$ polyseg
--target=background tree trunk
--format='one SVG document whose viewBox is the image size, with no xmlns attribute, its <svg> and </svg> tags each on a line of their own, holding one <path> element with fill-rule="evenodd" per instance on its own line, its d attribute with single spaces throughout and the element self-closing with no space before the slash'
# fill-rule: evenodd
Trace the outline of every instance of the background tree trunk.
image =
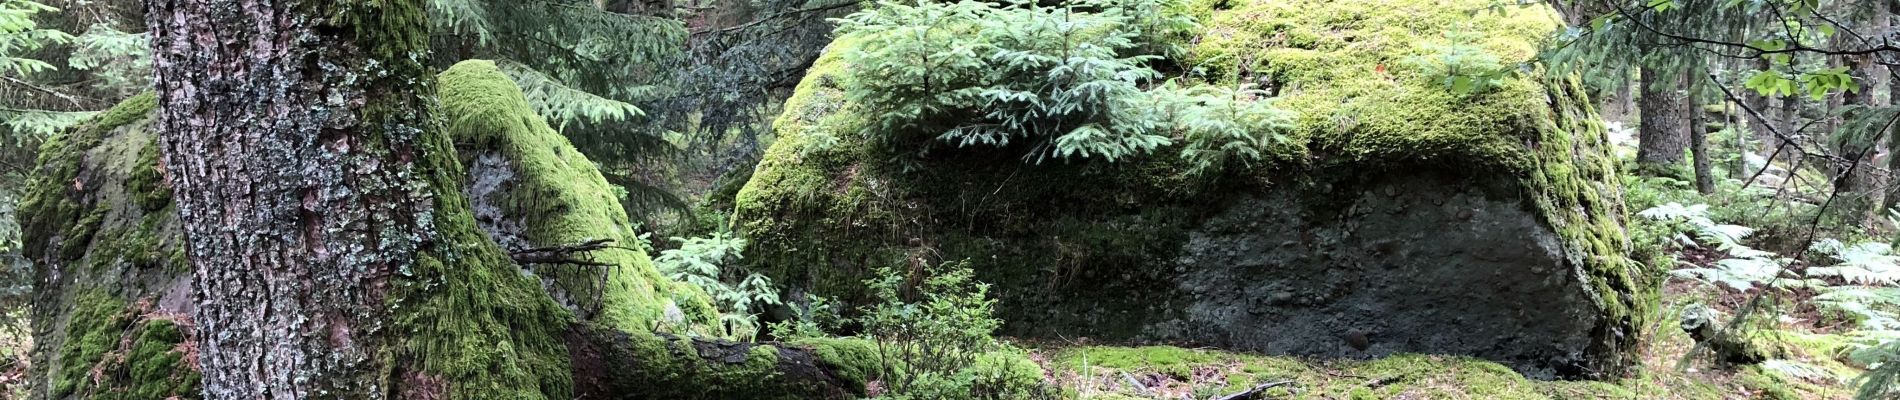
<svg viewBox="0 0 1900 400">
<path fill-rule="evenodd" d="M 1708 130 L 1706 118 L 1707 113 L 1697 107 L 1691 111 L 1692 116 L 1689 125 L 1690 134 L 1691 152 L 1693 156 L 1693 170 L 1697 191 L 1702 194 L 1714 194 L 1715 186 L 1712 168 L 1711 154 L 1708 148 Z"/>
<path fill-rule="evenodd" d="M 420 248 L 436 237 L 430 222 L 434 208 L 417 161 L 426 157 L 417 138 L 434 128 L 429 71 L 424 67 L 426 24 L 421 0 L 363 1 L 291 0 L 163 0 L 149 3 L 147 19 L 152 30 L 162 155 L 169 170 L 195 276 L 196 323 L 203 332 L 198 343 L 206 398 L 220 399 L 383 398 L 389 389 L 380 373 L 392 367 L 387 306 L 392 276 L 413 268 Z"/>
<path fill-rule="evenodd" d="M 1768 157 L 1778 148 L 1782 145 L 1782 141 L 1774 135 L 1773 130 L 1770 126 L 1774 121 L 1754 117 L 1745 113 L 1741 118 L 1747 121 L 1746 125 L 1756 139 L 1760 141 L 1762 145 L 1759 150 L 1762 157 Z M 1749 109 L 1756 110 L 1764 117 L 1773 116 L 1776 105 L 1773 99 L 1753 90 L 1746 90 L 1742 93 L 1744 102 Z M 1757 59 L 1752 64 L 1743 66 L 1743 68 L 1753 68 L 1759 70 L 1767 70 L 1771 67 L 1766 59 Z M 1737 139 L 1748 137 L 1739 135 Z"/>
<path fill-rule="evenodd" d="M 1864 132 L 1859 130 L 1883 130 L 1887 125 L 1883 121 L 1867 125 L 1849 125 L 1838 122 L 1832 134 L 1843 135 L 1854 139 L 1836 140 L 1841 144 L 1837 151 L 1845 164 L 1839 167 L 1836 182 L 1847 201 L 1843 205 L 1844 215 L 1869 225 L 1879 221 L 1884 212 L 1886 179 L 1881 169 L 1885 157 L 1882 152 L 1885 147 L 1887 132 Z M 1843 106 L 1858 106 L 1866 108 L 1850 108 L 1848 115 L 1831 117 L 1831 121 L 1840 121 L 1845 118 L 1865 119 L 1872 110 L 1887 107 L 1890 99 L 1876 95 L 1876 91 L 1888 85 L 1889 70 L 1870 55 L 1852 55 L 1843 57 L 1842 63 L 1850 67 L 1856 82 L 1861 83 L 1861 90 L 1846 93 L 1839 97 Z M 1855 25 L 1868 42 L 1879 41 L 1890 26 L 1889 4 L 1884 0 L 1870 3 L 1866 18 Z M 1876 43 L 1861 43 L 1858 38 L 1839 38 L 1849 46 L 1868 46 Z M 1857 131 L 1840 131 L 1840 127 L 1850 128 Z"/>
<path fill-rule="evenodd" d="M 1686 76 L 1680 76 L 1667 82 L 1658 82 L 1661 73 L 1645 66 L 1642 70 L 1641 125 L 1639 133 L 1639 149 L 1637 159 L 1639 166 L 1651 173 L 1670 171 L 1680 166 L 1689 140 L 1686 123 L 1692 108 L 1682 90 L 1686 83 Z"/>
</svg>

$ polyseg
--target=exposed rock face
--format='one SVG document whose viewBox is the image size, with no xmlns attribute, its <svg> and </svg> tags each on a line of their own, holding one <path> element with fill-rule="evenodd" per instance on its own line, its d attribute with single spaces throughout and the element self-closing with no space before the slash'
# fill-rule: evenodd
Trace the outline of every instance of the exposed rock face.
<svg viewBox="0 0 1900 400">
<path fill-rule="evenodd" d="M 1504 77 L 1495 87 L 1474 93 L 1455 93 L 1429 72 L 1400 60 L 1434 51 L 1438 27 L 1463 26 L 1486 39 L 1469 45 L 1509 62 L 1531 58 L 1540 39 L 1559 25 L 1552 11 L 1537 6 L 1488 13 L 1482 0 L 1365 2 L 1205 0 L 1190 7 L 1204 29 L 1175 63 L 1208 72 L 1207 85 L 1265 82 L 1279 90 L 1279 105 L 1299 115 L 1290 150 L 1268 158 L 1282 161 L 1229 172 L 1215 179 L 1192 178 L 1170 150 L 1122 162 L 1022 163 L 1023 149 L 966 148 L 915 155 L 878 146 L 882 134 L 846 101 L 839 83 L 853 71 L 839 56 L 861 41 L 841 37 L 807 76 L 775 125 L 779 138 L 736 200 L 735 225 L 753 241 L 747 258 L 781 282 L 849 301 L 863 301 L 862 281 L 875 267 L 968 259 L 999 299 L 1008 335 L 1192 343 L 1272 353 L 1340 357 L 1373 357 L 1405 352 L 1472 355 L 1506 363 L 1534 377 L 1586 377 L 1619 371 L 1655 305 L 1653 275 L 1627 259 L 1620 194 L 1604 131 L 1575 83 L 1528 73 Z"/>
<path fill-rule="evenodd" d="M 1153 337 L 1204 342 L 1227 348 L 1334 357 L 1384 356 L 1405 351 L 1477 355 L 1512 363 L 1541 376 L 1586 362 L 1591 340 L 1586 333 L 1602 322 L 1574 270 L 1566 267 L 1561 239 L 1519 200 L 1491 196 L 1454 179 L 1430 174 L 1396 174 L 1340 195 L 1346 208 L 1330 219 L 1283 206 L 1301 202 L 1284 191 L 1244 197 L 1191 231 L 1175 260 L 1177 288 L 1188 300 L 1180 319 L 1155 323 L 1149 332 Z"/>
</svg>

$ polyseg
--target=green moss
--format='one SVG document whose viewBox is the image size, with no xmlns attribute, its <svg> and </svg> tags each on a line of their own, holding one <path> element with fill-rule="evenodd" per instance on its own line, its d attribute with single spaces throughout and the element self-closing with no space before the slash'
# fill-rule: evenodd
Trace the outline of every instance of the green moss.
<svg viewBox="0 0 1900 400">
<path fill-rule="evenodd" d="M 140 146 L 137 159 L 132 165 L 132 171 L 126 182 L 126 188 L 135 204 L 141 209 L 148 212 L 160 211 L 170 204 L 172 192 L 170 188 L 163 182 L 164 178 L 161 173 L 162 165 L 158 158 L 158 150 L 156 145 Z"/>
<path fill-rule="evenodd" d="M 1145 377 L 1162 374 L 1162 384 L 1175 388 L 1190 388 L 1222 394 L 1238 393 L 1264 383 L 1289 382 L 1267 392 L 1277 398 L 1321 399 L 1330 398 L 1375 399 L 1407 398 L 1570 399 L 1650 398 L 1669 393 L 1671 399 L 1723 399 L 1732 394 L 1731 388 L 1719 388 L 1704 380 L 1686 380 L 1663 385 L 1653 377 L 1637 376 L 1612 382 L 1590 381 L 1531 381 L 1501 364 L 1473 358 L 1404 354 L 1368 361 L 1342 360 L 1316 360 L 1158 346 L 1142 347 L 1110 347 L 1090 346 L 1054 350 L 1047 365 L 1066 391 L 1091 395 L 1065 397 L 1098 399 L 1143 398 L 1122 383 L 1129 377 Z M 1190 375 L 1179 375 L 1177 371 L 1191 371 Z"/>
<path fill-rule="evenodd" d="M 687 323 L 710 324 L 714 317 L 705 294 L 660 276 L 647 254 L 637 248 L 637 234 L 609 184 L 594 165 L 533 111 L 516 85 L 489 61 L 471 61 L 458 64 L 441 74 L 442 104 L 463 165 L 475 165 L 481 156 L 501 156 L 514 178 L 496 193 L 471 200 L 499 208 L 503 218 L 522 223 L 518 245 L 541 247 L 574 244 L 600 239 L 613 240 L 616 247 L 587 253 L 587 258 L 614 266 L 609 268 L 572 265 L 538 265 L 531 269 L 537 276 L 554 280 L 557 291 L 584 309 L 598 308 L 597 321 L 630 332 L 647 332 L 656 326 L 670 302 L 689 312 Z M 580 299 L 599 298 L 598 305 Z"/>
<path fill-rule="evenodd" d="M 157 101 L 150 93 L 132 97 L 86 122 L 50 138 L 41 149 L 35 179 L 27 189 L 22 210 L 25 252 L 41 268 L 59 279 L 42 278 L 35 293 L 54 295 L 33 308 L 38 340 L 45 344 L 35 352 L 34 375 L 47 377 L 47 395 L 92 398 L 164 398 L 171 395 L 196 396 L 196 371 L 181 364 L 184 358 L 156 351 L 183 341 L 180 329 L 161 319 L 147 320 L 149 310 L 127 308 L 131 298 L 153 295 L 188 268 L 168 224 L 173 220 L 169 188 L 162 184 L 156 137 L 147 127 Z M 171 373 L 160 379 L 153 371 Z"/>
<path fill-rule="evenodd" d="M 97 390 L 88 398 L 97 399 L 149 400 L 198 398 L 201 375 L 194 365 L 189 364 L 188 340 L 180 326 L 172 321 L 163 319 L 152 319 L 140 324 L 128 345 L 120 349 L 122 356 L 116 356 L 111 367 L 103 375 L 112 380 L 113 387 Z"/>
<path fill-rule="evenodd" d="M 633 334 L 623 344 L 607 350 L 606 360 L 634 360 L 635 364 L 605 366 L 618 386 L 609 387 L 609 393 L 635 393 L 653 398 L 686 399 L 787 399 L 834 398 L 851 395 L 862 396 L 862 384 L 855 386 L 857 393 L 835 393 L 833 387 L 823 385 L 809 377 L 786 377 L 783 365 L 781 358 L 789 354 L 779 347 L 771 345 L 722 342 L 698 342 L 690 338 L 640 334 Z M 851 364 L 850 368 L 867 369 L 873 364 Z M 847 386 L 861 382 L 847 379 Z M 820 356 L 821 363 L 831 362 Z M 788 345 L 795 349 L 804 345 Z"/>
<path fill-rule="evenodd" d="M 401 270 L 389 296 L 393 330 L 402 340 L 395 345 L 394 360 L 416 360 L 402 379 L 424 379 L 448 384 L 445 397 L 479 399 L 559 399 L 572 397 L 573 385 L 567 349 L 561 339 L 574 321 L 573 315 L 550 298 L 537 280 L 524 274 L 478 227 L 463 189 L 468 175 L 456 157 L 453 135 L 431 130 L 418 138 L 419 153 L 436 158 L 417 161 L 430 193 L 434 193 L 433 235 L 430 247 L 422 249 L 413 264 Z M 445 73 L 441 80 L 444 109 L 449 121 L 471 118 L 446 103 L 468 93 L 459 91 L 461 77 Z"/>
<path fill-rule="evenodd" d="M 144 92 L 125 100 L 97 116 L 85 129 L 94 132 L 107 132 L 129 124 L 143 120 L 150 115 L 152 111 L 157 109 L 157 95 L 152 92 Z"/>
<path fill-rule="evenodd" d="M 1775 374 L 1765 371 L 1758 366 L 1747 366 L 1738 374 L 1737 379 L 1743 388 L 1754 394 L 1753 398 L 1771 400 L 1792 400 L 1803 399 L 1796 387 L 1807 386 L 1812 386 L 1805 383 L 1792 381 Z M 1808 392 L 1820 392 L 1811 390 Z"/>
<path fill-rule="evenodd" d="M 879 357 L 874 343 L 865 340 L 844 338 L 813 338 L 794 341 L 789 345 L 812 351 L 817 359 L 854 387 L 864 387 L 873 380 L 878 371 Z"/>
<path fill-rule="evenodd" d="M 1190 350 L 1171 346 L 1149 346 L 1134 348 L 1091 347 L 1068 353 L 1062 361 L 1066 364 L 1076 364 L 1115 369 L 1132 369 L 1143 368 L 1156 370 L 1174 377 L 1184 379 L 1190 377 L 1192 367 L 1219 362 L 1222 356 L 1214 352 Z"/>
<path fill-rule="evenodd" d="M 126 100 L 87 122 L 56 135 L 42 145 L 35 180 L 29 185 L 21 206 L 24 249 L 29 258 L 45 262 L 70 263 L 80 260 L 94 244 L 109 212 L 120 206 L 116 200 L 86 195 L 107 182 L 89 182 L 85 180 L 123 172 L 127 180 L 126 193 L 142 212 L 149 214 L 169 204 L 170 190 L 160 185 L 155 136 L 135 124 L 150 117 L 156 106 L 155 95 L 145 93 Z M 129 147 L 131 158 L 124 160 L 102 160 L 90 167 L 107 171 L 81 177 L 87 153 L 111 140 L 117 146 Z M 107 244 L 131 240 L 150 240 L 150 237 L 129 235 L 124 231 L 102 237 Z M 94 262 L 113 262 L 108 259 Z"/>
<path fill-rule="evenodd" d="M 76 295 L 63 338 L 59 342 L 57 368 L 49 372 L 53 383 L 50 391 L 53 398 L 76 397 L 94 399 L 135 399 L 196 398 L 200 377 L 194 366 L 187 364 L 187 356 L 180 344 L 187 342 L 184 331 L 172 321 L 163 319 L 147 319 L 123 301 L 100 290 L 85 290 Z"/>
<path fill-rule="evenodd" d="M 59 347 L 59 368 L 54 371 L 52 393 L 57 398 L 80 392 L 92 383 L 88 376 L 89 371 L 104 359 L 105 355 L 117 348 L 122 334 L 130 321 L 130 314 L 126 311 L 124 302 L 97 290 L 83 292 L 76 296 L 73 310 L 69 315 L 64 340 Z"/>
<path fill-rule="evenodd" d="M 1537 50 L 1537 42 L 1561 24 L 1548 9 L 1511 7 L 1497 12 L 1485 11 L 1488 3 L 1417 0 L 1383 2 L 1376 6 L 1350 2 L 1315 1 L 1194 0 L 1191 8 L 1204 25 L 1202 36 L 1193 43 L 1185 64 L 1206 71 L 1217 83 L 1260 82 L 1282 88 L 1280 105 L 1302 116 L 1296 139 L 1331 161 L 1378 165 L 1398 161 L 1451 162 L 1521 171 L 1529 160 L 1516 137 L 1544 106 L 1543 92 L 1530 78 L 1514 77 L 1488 92 L 1472 96 L 1452 92 L 1427 71 L 1403 61 L 1410 57 L 1432 55 L 1431 45 L 1448 43 L 1445 34 L 1452 31 L 1480 33 L 1483 40 L 1470 44 L 1508 63 L 1531 59 Z"/>
</svg>

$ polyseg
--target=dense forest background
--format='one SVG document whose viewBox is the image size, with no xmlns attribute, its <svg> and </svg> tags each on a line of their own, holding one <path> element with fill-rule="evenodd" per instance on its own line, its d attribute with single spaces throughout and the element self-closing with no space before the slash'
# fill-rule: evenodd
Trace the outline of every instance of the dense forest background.
<svg viewBox="0 0 1900 400">
<path fill-rule="evenodd" d="M 1404 396 L 1412 389 L 1372 393 L 1401 381 L 1453 399 L 1500 393 L 1559 398 L 1894 398 L 1900 371 L 1900 195 L 1900 37 L 1892 0 L 1496 0 L 1439 5 L 1465 18 L 1556 10 L 1563 26 L 1546 34 L 1526 61 L 1498 57 L 1496 32 L 1472 25 L 1404 26 L 1421 51 L 1358 65 L 1212 67 L 1197 29 L 1216 24 L 1181 9 L 1229 10 L 1242 1 L 878 2 L 847 0 L 668 1 L 428 0 L 425 66 L 446 71 L 468 60 L 488 60 L 515 84 L 532 110 L 597 168 L 628 220 L 634 243 L 590 241 L 512 253 L 520 264 L 599 263 L 557 257 L 623 245 L 650 254 L 657 272 L 702 293 L 712 310 L 695 327 L 656 331 L 730 344 L 867 338 L 877 346 L 875 389 L 861 394 L 905 398 L 1177 397 L 1221 399 L 1337 392 L 1370 398 Z M 836 37 L 881 35 L 874 49 L 838 55 L 872 72 L 820 79 L 854 104 L 888 105 L 863 109 L 866 126 L 935 129 L 931 134 L 885 138 L 858 150 L 830 133 L 797 137 L 797 157 L 884 155 L 906 173 L 932 167 L 919 159 L 967 147 L 1008 149 L 1010 169 L 1138 159 L 1177 146 L 1183 157 L 1157 167 L 1183 172 L 1160 179 L 1198 193 L 1249 185 L 1239 170 L 1339 155 L 1287 152 L 1293 137 L 1321 136 L 1273 98 L 1301 90 L 1268 78 L 1272 68 L 1366 74 L 1402 69 L 1454 99 L 1479 99 L 1531 85 L 1580 88 L 1593 119 L 1564 127 L 1580 136 L 1602 131 L 1610 143 L 1614 176 L 1591 182 L 1621 199 L 1561 202 L 1574 209 L 1611 209 L 1627 245 L 1601 245 L 1652 277 L 1659 305 L 1641 329 L 1633 367 L 1617 374 L 1563 373 L 1598 383 L 1528 380 L 1510 369 L 1466 360 L 1391 358 L 1385 364 L 1349 365 L 1193 349 L 1092 347 L 1090 342 L 996 338 L 1004 322 L 984 273 L 950 259 L 889 265 L 834 284 L 860 287 L 835 298 L 804 293 L 814 272 L 786 273 L 777 252 L 747 248 L 798 241 L 747 233 L 745 207 L 735 204 L 782 134 L 773 118 L 803 123 L 787 101 L 817 68 Z M 33 331 L 29 320 L 36 278 L 19 209 L 46 164 L 42 151 L 156 85 L 147 5 L 137 0 L 0 0 L 0 309 L 8 310 L 0 335 L 7 398 L 27 398 Z M 964 43 L 995 52 L 961 59 L 904 58 Z M 945 39 L 924 28 L 949 21 L 980 26 L 983 33 Z M 1276 377 L 1246 367 L 1290 362 L 1315 364 Z M 1025 359 L 1056 372 L 1016 381 Z M 989 85 L 948 91 L 931 79 L 983 82 Z M 1340 332 L 1346 346 L 1365 349 L 1366 332 Z M 984 120 L 985 124 L 934 126 L 930 118 Z M 986 214 L 968 217 L 1015 224 L 1022 216 Z M 1060 35 L 1039 35 L 1010 28 L 1055 26 Z M 1341 7 L 1378 8 L 1381 1 L 1345 1 Z M 924 250 L 923 238 L 885 239 Z M 1010 76 L 1047 58 L 1053 67 Z M 1377 118 L 1324 119 L 1340 127 Z M 1212 89 L 1179 82 L 1232 84 Z"/>
</svg>

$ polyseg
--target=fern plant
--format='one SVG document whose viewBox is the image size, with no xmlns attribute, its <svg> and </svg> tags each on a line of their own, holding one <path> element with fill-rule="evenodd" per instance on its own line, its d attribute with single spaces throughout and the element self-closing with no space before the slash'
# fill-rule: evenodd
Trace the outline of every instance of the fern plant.
<svg viewBox="0 0 1900 400">
<path fill-rule="evenodd" d="M 41 28 L 34 20 L 34 16 L 41 13 L 58 11 L 57 9 L 38 2 L 27 0 L 0 0 L 0 74 L 18 76 L 56 69 L 53 65 L 44 61 L 22 56 L 49 45 L 66 43 L 74 39 L 72 35 L 57 30 Z"/>
<path fill-rule="evenodd" d="M 1675 201 L 1638 212 L 1638 215 L 1647 219 L 1671 224 L 1675 232 L 1677 244 L 1686 247 L 1699 247 L 1704 244 L 1712 245 L 1728 256 L 1705 268 L 1689 268 L 1670 270 L 1671 275 L 1713 283 L 1744 291 L 1755 288 L 1757 283 L 1773 282 L 1783 287 L 1807 283 L 1798 279 L 1780 280 L 1790 260 L 1773 253 L 1752 248 L 1741 242 L 1755 231 L 1745 226 L 1717 223 L 1710 218 L 1708 204 L 1683 205 Z"/>
<path fill-rule="evenodd" d="M 1742 240 L 1754 233 L 1754 229 L 1745 226 L 1715 223 L 1709 216 L 1711 207 L 1705 203 L 1686 206 L 1676 202 L 1671 202 L 1641 211 L 1637 215 L 1653 220 L 1679 224 L 1683 226 L 1678 233 L 1677 242 L 1682 245 L 1692 247 L 1699 246 L 1698 241 L 1713 244 L 1719 249 L 1735 257 L 1756 257 L 1765 256 L 1769 253 L 1754 249 L 1742 244 Z"/>
<path fill-rule="evenodd" d="M 1900 282 L 1900 255 L 1894 255 L 1891 244 L 1876 242 L 1864 242 L 1851 245 L 1846 245 L 1836 239 L 1824 239 L 1815 245 L 1816 251 L 1839 261 L 1831 266 L 1807 268 L 1808 275 L 1839 278 L 1850 284 L 1865 285 L 1892 285 Z"/>
<path fill-rule="evenodd" d="M 117 94 L 113 97 L 127 97 L 149 89 L 152 65 L 149 47 L 149 34 L 141 32 L 124 32 L 105 24 L 95 24 L 73 39 L 74 48 L 66 63 L 72 69 L 92 71 L 98 81 L 93 84 L 95 90 L 101 90 Z"/>
</svg>

